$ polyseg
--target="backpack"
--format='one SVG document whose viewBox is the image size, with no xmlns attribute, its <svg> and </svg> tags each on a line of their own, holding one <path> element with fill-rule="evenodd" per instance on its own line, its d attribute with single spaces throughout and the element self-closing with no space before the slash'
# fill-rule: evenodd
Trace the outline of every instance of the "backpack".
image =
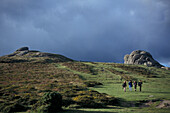
<svg viewBox="0 0 170 113">
<path fill-rule="evenodd" d="M 142 83 L 140 82 L 138 82 L 138 86 L 141 86 Z"/>
<path fill-rule="evenodd" d="M 123 82 L 122 87 L 126 87 L 126 84 L 124 83 Z"/>
<path fill-rule="evenodd" d="M 132 82 L 129 82 L 128 85 L 132 87 L 133 87 L 133 86 Z"/>
</svg>

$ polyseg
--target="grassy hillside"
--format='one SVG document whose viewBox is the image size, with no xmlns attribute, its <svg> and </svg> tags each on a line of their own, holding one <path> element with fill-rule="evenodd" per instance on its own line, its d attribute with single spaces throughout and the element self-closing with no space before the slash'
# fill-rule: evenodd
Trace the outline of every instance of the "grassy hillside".
<svg viewBox="0 0 170 113">
<path fill-rule="evenodd" d="M 33 107 L 43 95 L 45 92 L 54 91 L 58 92 L 62 95 L 63 99 L 63 106 L 64 112 L 69 113 L 75 112 L 80 113 L 99 113 L 122 112 L 170 112 L 168 103 L 162 108 L 155 108 L 164 100 L 170 100 L 170 71 L 162 69 L 137 65 L 128 65 L 113 63 L 86 62 L 78 62 L 74 61 L 62 62 L 50 62 L 46 61 L 42 58 L 36 58 L 39 62 L 34 61 L 28 62 L 22 62 L 18 61 L 16 62 L 0 63 L 0 107 L 1 111 L 10 111 L 12 106 L 17 103 L 21 105 L 24 109 L 21 111 L 26 112 L 31 111 Z M 142 93 L 137 88 L 137 92 L 134 91 L 130 92 L 127 87 L 127 92 L 123 92 L 122 86 L 123 80 L 135 80 L 137 81 L 142 80 L 143 82 Z"/>
</svg>

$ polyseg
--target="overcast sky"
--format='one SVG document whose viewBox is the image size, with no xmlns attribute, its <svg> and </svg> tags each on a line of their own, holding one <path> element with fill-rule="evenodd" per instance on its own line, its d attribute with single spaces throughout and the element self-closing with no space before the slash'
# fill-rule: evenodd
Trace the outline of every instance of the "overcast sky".
<svg viewBox="0 0 170 113">
<path fill-rule="evenodd" d="M 90 61 L 123 63 L 123 59 L 124 55 L 129 54 L 135 50 L 144 50 L 150 52 L 157 61 L 170 66 L 170 0 L 0 0 L 0 56 L 12 53 L 17 49 L 24 46 L 28 46 L 32 50 L 36 50 L 64 55 L 75 60 Z"/>
</svg>

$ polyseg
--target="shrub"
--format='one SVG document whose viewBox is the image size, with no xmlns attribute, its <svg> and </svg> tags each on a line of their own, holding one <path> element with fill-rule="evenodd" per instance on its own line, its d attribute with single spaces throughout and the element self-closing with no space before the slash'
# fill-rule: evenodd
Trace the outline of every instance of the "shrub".
<svg viewBox="0 0 170 113">
<path fill-rule="evenodd" d="M 97 85 L 104 85 L 102 83 L 94 81 L 86 81 L 88 82 L 84 82 L 87 87 L 93 87 Z"/>
<path fill-rule="evenodd" d="M 9 105 L 5 107 L 2 111 L 3 112 L 22 112 L 27 110 L 27 108 L 22 105 L 18 104 L 19 103 L 15 103 L 10 105 Z"/>
<path fill-rule="evenodd" d="M 70 106 L 71 104 L 75 104 L 75 101 L 71 100 L 73 99 L 66 98 L 68 99 L 63 99 L 62 101 L 62 105 L 66 107 Z"/>
<path fill-rule="evenodd" d="M 46 92 L 40 100 L 33 106 L 32 110 L 36 111 L 37 112 L 48 112 L 46 113 L 51 112 L 55 112 L 60 111 L 62 110 L 61 106 L 62 108 L 62 98 L 61 94 L 54 92 Z"/>
<path fill-rule="evenodd" d="M 31 105 L 35 104 L 38 100 L 36 99 L 29 99 L 28 104 Z"/>
<path fill-rule="evenodd" d="M 85 95 L 81 95 L 83 96 L 78 96 L 73 98 L 73 100 L 77 102 L 77 105 L 78 103 L 81 107 L 88 108 L 100 108 L 104 107 L 102 103 L 95 102 L 94 98 L 91 96 Z"/>
<path fill-rule="evenodd" d="M 108 105 L 116 105 L 118 102 L 117 98 L 113 97 L 103 93 L 100 93 L 96 91 L 91 90 L 88 90 L 84 91 L 79 91 L 79 95 L 75 97 L 72 98 L 74 102 L 75 101 L 79 106 L 80 104 L 80 107 L 89 108 L 103 108 L 107 106 Z"/>
</svg>

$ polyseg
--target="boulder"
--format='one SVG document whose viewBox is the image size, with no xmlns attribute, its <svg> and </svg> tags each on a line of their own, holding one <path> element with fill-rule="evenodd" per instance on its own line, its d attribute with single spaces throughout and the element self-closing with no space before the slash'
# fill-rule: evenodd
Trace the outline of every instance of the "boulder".
<svg viewBox="0 0 170 113">
<path fill-rule="evenodd" d="M 160 67 L 163 69 L 170 70 L 170 67 Z"/>
<path fill-rule="evenodd" d="M 26 50 L 25 51 L 21 51 L 16 54 L 16 56 L 22 56 L 28 53 L 30 51 Z"/>
<path fill-rule="evenodd" d="M 140 50 L 135 50 L 137 51 L 133 51 L 130 55 L 128 54 L 124 56 L 124 64 L 132 64 L 141 65 L 145 65 L 149 67 L 156 67 L 160 68 L 164 66 L 160 64 L 160 63 L 153 59 L 152 55 L 148 52 Z"/>
<path fill-rule="evenodd" d="M 30 49 L 27 47 L 22 47 L 16 50 L 17 51 L 28 51 Z"/>
</svg>

